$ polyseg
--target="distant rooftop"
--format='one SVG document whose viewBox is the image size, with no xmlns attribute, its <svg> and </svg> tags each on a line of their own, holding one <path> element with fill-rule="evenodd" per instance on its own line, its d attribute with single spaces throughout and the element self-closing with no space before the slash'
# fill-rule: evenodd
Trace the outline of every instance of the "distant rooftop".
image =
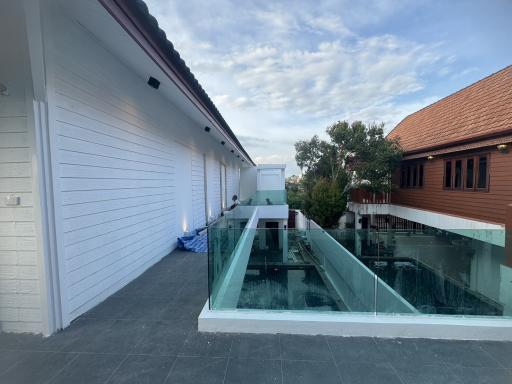
<svg viewBox="0 0 512 384">
<path fill-rule="evenodd" d="M 388 138 L 400 138 L 400 142 L 406 153 L 414 152 L 474 141 L 512 132 L 512 65 L 511 65 L 408 116 L 404 119 L 389 133 Z"/>
</svg>

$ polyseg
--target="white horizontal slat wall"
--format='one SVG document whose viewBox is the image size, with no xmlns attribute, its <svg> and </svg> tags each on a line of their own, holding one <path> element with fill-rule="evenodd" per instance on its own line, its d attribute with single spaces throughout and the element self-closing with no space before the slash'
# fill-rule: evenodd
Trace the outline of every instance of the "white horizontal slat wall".
<svg viewBox="0 0 512 384">
<path fill-rule="evenodd" d="M 210 222 L 215 219 L 220 215 L 221 211 L 221 189 L 220 162 L 215 158 L 211 157 L 207 157 L 206 162 L 207 193 L 208 221 Z"/>
<path fill-rule="evenodd" d="M 194 152 L 193 151 L 191 162 L 192 197 L 193 221 L 194 230 L 195 229 L 205 226 L 206 222 L 205 199 L 206 199 L 205 190 L 205 166 L 204 155 Z"/>
<path fill-rule="evenodd" d="M 28 127 L 26 114 L 25 99 L 0 98 L 0 331 L 27 332 L 38 333 L 42 331 L 42 323 L 39 262 L 34 213 L 34 193 L 32 185 L 32 156 L 33 150 L 30 138 L 31 132 Z M 20 197 L 20 206 L 9 206 L 5 205 L 5 199 L 10 193 Z"/>
<path fill-rule="evenodd" d="M 65 30 L 69 36 L 59 37 L 57 46 L 50 50 L 51 64 L 51 110 L 54 150 L 52 158 L 58 199 L 58 240 L 60 247 L 61 271 L 65 324 L 105 299 L 175 248 L 177 235 L 176 200 L 176 147 L 166 133 L 167 127 L 161 124 L 161 120 L 173 121 L 172 116 L 155 118 L 148 112 L 149 105 L 157 96 L 133 73 L 76 24 L 68 23 Z M 159 112 L 164 115 L 168 112 L 163 109 Z"/>
<path fill-rule="evenodd" d="M 229 152 L 204 132 L 204 124 L 192 119 L 166 97 L 164 81 L 158 91 L 147 86 L 147 73 L 159 76 L 158 68 L 138 73 L 150 65 L 143 57 L 135 56 L 140 63 L 121 58 L 123 53 L 106 46 L 95 34 L 56 8 L 47 15 L 45 36 L 47 65 L 49 118 L 58 252 L 64 325 L 110 296 L 176 247 L 177 238 L 184 232 L 204 225 L 208 219 L 218 217 L 221 211 L 220 166 Z M 124 40 L 125 49 L 141 49 Z"/>
<path fill-rule="evenodd" d="M 232 203 L 232 199 L 233 195 L 237 195 L 239 199 L 239 193 L 238 188 L 239 184 L 238 175 L 238 169 L 233 166 L 228 166 L 227 169 L 227 193 L 228 205 L 229 207 Z"/>
</svg>

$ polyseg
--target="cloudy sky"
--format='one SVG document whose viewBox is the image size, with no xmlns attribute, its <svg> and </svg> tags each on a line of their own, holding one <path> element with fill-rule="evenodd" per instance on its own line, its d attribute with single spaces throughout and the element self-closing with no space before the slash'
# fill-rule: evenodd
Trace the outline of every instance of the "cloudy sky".
<svg viewBox="0 0 512 384">
<path fill-rule="evenodd" d="M 258 163 L 286 163 L 288 176 L 299 172 L 294 160 L 294 142 L 318 134 L 322 136 L 330 123 L 340 120 L 372 122 L 384 122 L 388 131 L 408 114 L 512 63 L 512 0 L 369 0 L 365 1 L 339 0 L 273 1 L 253 0 L 146 0 L 150 10 L 223 115 L 253 159 Z"/>
</svg>

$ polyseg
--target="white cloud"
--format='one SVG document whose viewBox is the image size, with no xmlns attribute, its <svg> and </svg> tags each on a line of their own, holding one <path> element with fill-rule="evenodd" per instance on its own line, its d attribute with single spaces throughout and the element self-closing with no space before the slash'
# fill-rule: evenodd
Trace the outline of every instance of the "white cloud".
<svg viewBox="0 0 512 384">
<path fill-rule="evenodd" d="M 323 132 L 328 123 L 339 120 L 385 121 L 389 129 L 403 117 L 431 100 L 424 96 L 417 101 L 408 98 L 424 90 L 426 77 L 438 63 L 442 63 L 448 74 L 455 57 L 442 54 L 438 43 L 420 43 L 388 33 L 361 34 L 349 26 L 355 23 L 369 24 L 389 15 L 409 0 L 370 0 L 364 5 L 327 0 L 323 1 L 272 2 L 219 0 L 213 8 L 196 1 L 178 2 L 150 0 L 150 10 L 157 18 L 171 40 L 239 137 L 248 151 L 257 162 L 285 162 L 295 171 L 293 142 Z"/>
</svg>

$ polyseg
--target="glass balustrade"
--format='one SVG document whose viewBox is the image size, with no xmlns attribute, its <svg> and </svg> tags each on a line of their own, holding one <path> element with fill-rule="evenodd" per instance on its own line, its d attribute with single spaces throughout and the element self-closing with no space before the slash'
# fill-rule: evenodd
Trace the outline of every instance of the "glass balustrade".
<svg viewBox="0 0 512 384">
<path fill-rule="evenodd" d="M 505 235 L 504 230 L 440 230 L 428 227 L 421 231 L 383 230 L 324 230 L 309 220 L 303 229 L 270 229 L 256 228 L 256 222 L 249 217 L 237 217 L 235 212 L 232 217 L 226 217 L 209 227 L 210 307 L 214 309 L 313 311 L 337 313 L 364 313 L 379 314 L 506 317 L 512 314 L 512 260 L 507 260 L 504 249 Z"/>
<path fill-rule="evenodd" d="M 286 190 L 261 190 L 256 192 L 253 196 L 240 202 L 240 205 L 245 206 L 253 206 L 276 205 L 282 205 L 287 204 L 287 194 Z"/>
</svg>

